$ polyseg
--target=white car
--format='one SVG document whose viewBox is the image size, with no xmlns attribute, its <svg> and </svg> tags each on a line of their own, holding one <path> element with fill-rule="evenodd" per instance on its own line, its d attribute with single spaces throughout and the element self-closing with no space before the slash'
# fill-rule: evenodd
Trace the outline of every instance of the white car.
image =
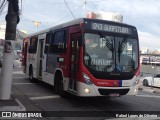
<svg viewBox="0 0 160 120">
<path fill-rule="evenodd" d="M 157 75 L 154 75 L 153 79 L 152 76 L 148 77 L 144 77 L 142 81 L 143 86 L 149 86 L 160 87 L 160 74 L 155 74 Z"/>
</svg>

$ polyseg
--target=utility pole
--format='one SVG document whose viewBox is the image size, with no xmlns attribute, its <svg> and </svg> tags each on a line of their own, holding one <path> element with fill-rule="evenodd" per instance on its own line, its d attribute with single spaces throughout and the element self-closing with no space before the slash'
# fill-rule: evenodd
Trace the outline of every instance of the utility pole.
<svg viewBox="0 0 160 120">
<path fill-rule="evenodd" d="M 87 0 L 84 0 L 84 17 L 86 17 L 86 8 Z"/>
<path fill-rule="evenodd" d="M 16 29 L 17 25 L 19 22 L 19 11 L 18 0 L 8 0 L 8 12 L 6 16 L 6 28 L 5 41 L 3 62 L 1 73 L 0 86 L 0 100 L 6 100 L 10 99 L 11 92 L 12 80 L 13 61 L 14 59 L 14 43 L 16 36 Z"/>
</svg>

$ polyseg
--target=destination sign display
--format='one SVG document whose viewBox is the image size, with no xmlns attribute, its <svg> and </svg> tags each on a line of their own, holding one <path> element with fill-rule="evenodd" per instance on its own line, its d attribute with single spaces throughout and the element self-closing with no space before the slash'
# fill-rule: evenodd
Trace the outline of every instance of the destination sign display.
<svg viewBox="0 0 160 120">
<path fill-rule="evenodd" d="M 91 23 L 91 27 L 93 30 L 97 30 L 111 32 L 119 33 L 126 34 L 132 34 L 132 29 L 127 27 L 120 26 L 108 24 L 97 23 L 93 22 L 95 23 Z"/>
<path fill-rule="evenodd" d="M 86 30 L 88 29 L 89 30 L 103 31 L 106 32 L 117 33 L 130 35 L 137 36 L 137 31 L 135 27 L 128 25 L 115 23 L 115 22 L 102 21 L 98 20 L 100 21 L 96 20 L 94 21 L 86 20 L 84 23 L 86 24 L 84 25 Z"/>
</svg>

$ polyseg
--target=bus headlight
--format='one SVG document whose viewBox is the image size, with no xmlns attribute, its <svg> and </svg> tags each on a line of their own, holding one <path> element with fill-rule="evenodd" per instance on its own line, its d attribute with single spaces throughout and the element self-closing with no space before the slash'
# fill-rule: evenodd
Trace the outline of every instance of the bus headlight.
<svg viewBox="0 0 160 120">
<path fill-rule="evenodd" d="M 85 82 L 89 85 L 93 85 L 93 83 L 87 74 L 84 73 L 82 74 Z"/>
<path fill-rule="evenodd" d="M 90 93 L 90 90 L 87 88 L 84 89 L 84 90 L 86 93 Z"/>
</svg>

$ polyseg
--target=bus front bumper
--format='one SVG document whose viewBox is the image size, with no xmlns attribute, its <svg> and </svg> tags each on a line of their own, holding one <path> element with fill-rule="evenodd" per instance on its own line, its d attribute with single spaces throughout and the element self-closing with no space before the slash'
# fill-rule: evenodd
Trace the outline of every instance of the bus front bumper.
<svg viewBox="0 0 160 120">
<path fill-rule="evenodd" d="M 101 87 L 93 85 L 88 85 L 84 83 L 80 82 L 78 82 L 77 87 L 77 95 L 80 96 L 88 97 L 101 96 L 106 96 L 113 97 L 125 95 L 137 95 L 138 91 L 138 85 L 127 87 Z"/>
</svg>

